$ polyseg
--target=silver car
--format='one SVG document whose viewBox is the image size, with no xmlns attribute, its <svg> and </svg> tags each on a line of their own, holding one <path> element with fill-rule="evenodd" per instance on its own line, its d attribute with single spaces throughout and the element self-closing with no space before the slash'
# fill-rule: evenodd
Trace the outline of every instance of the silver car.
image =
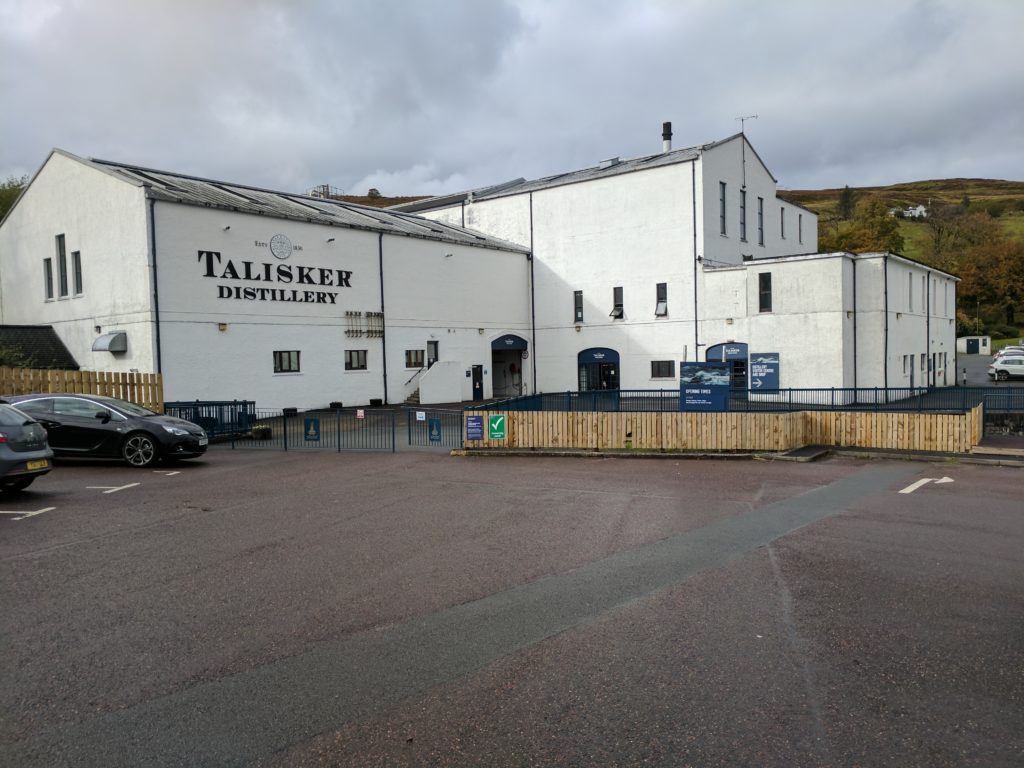
<svg viewBox="0 0 1024 768">
<path fill-rule="evenodd" d="M 47 434 L 44 428 L 31 417 L 19 410 L 0 401 L 0 492 L 16 492 L 27 488 L 36 478 L 50 471 L 53 466 L 53 453 L 47 442 Z"/>
<path fill-rule="evenodd" d="M 1024 355 L 1018 355 L 1010 354 L 997 358 L 988 368 L 988 375 L 992 380 L 1005 381 L 1011 378 L 1024 378 Z"/>
</svg>

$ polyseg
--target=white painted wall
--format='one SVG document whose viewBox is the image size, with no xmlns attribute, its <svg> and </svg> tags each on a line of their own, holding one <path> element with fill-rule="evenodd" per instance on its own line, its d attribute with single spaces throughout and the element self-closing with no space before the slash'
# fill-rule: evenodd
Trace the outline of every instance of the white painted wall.
<svg viewBox="0 0 1024 768">
<path fill-rule="evenodd" d="M 155 372 L 150 270 L 147 262 L 148 246 L 146 204 L 142 188 L 113 177 L 57 151 L 50 156 L 0 228 L 0 324 L 51 324 L 83 370 Z M 92 352 L 92 342 L 97 338 L 96 325 L 103 333 L 121 329 L 127 333 L 127 353 Z M 57 276 L 56 235 L 64 234 L 68 266 L 69 296 L 60 298 Z M 83 291 L 75 296 L 71 270 L 73 251 L 81 253 Z M 45 299 L 43 260 L 50 257 L 54 267 L 54 300 Z"/>
</svg>

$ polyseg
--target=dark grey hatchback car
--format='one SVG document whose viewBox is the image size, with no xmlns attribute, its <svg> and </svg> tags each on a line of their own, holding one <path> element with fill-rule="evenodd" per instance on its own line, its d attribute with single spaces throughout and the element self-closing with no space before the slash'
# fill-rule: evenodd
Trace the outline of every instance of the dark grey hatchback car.
<svg viewBox="0 0 1024 768">
<path fill-rule="evenodd" d="M 27 487 L 39 476 L 51 471 L 53 454 L 47 443 L 47 436 L 43 427 L 27 414 L 0 401 L 0 490 L 7 492 L 19 491 Z"/>
<path fill-rule="evenodd" d="M 35 394 L 5 397 L 7 401 L 40 422 L 46 429 L 50 446 L 57 456 L 66 456 L 120 458 L 133 467 L 147 467 L 162 459 L 192 458 L 207 452 L 208 436 L 202 428 L 191 422 L 159 414 L 130 402 L 108 397 L 78 394 Z"/>
</svg>

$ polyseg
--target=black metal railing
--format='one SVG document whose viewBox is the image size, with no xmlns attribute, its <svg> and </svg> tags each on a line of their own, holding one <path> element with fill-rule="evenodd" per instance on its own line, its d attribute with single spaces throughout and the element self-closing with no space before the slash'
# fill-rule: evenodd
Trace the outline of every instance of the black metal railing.
<svg viewBox="0 0 1024 768">
<path fill-rule="evenodd" d="M 202 427 L 212 437 L 231 435 L 243 435 L 249 432 L 256 419 L 255 401 L 234 400 L 232 401 L 186 401 L 168 402 L 164 404 L 164 413 L 192 422 Z"/>
<path fill-rule="evenodd" d="M 294 412 L 290 409 L 280 410 L 254 409 L 254 422 L 246 434 L 231 436 L 231 448 L 258 448 L 282 450 L 336 450 L 395 451 L 395 411 L 388 409 L 338 409 L 323 411 Z"/>
<path fill-rule="evenodd" d="M 407 424 L 408 445 L 413 446 L 447 448 L 461 448 L 463 444 L 463 412 L 455 410 L 444 410 L 425 408 L 404 408 Z"/>
</svg>

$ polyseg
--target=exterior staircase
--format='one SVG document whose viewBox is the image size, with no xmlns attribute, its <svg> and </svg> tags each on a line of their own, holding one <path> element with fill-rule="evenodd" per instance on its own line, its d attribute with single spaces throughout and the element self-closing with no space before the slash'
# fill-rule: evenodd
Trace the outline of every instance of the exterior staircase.
<svg viewBox="0 0 1024 768">
<path fill-rule="evenodd" d="M 404 404 L 412 406 L 418 406 L 420 403 L 420 390 L 418 387 L 405 399 Z"/>
</svg>

